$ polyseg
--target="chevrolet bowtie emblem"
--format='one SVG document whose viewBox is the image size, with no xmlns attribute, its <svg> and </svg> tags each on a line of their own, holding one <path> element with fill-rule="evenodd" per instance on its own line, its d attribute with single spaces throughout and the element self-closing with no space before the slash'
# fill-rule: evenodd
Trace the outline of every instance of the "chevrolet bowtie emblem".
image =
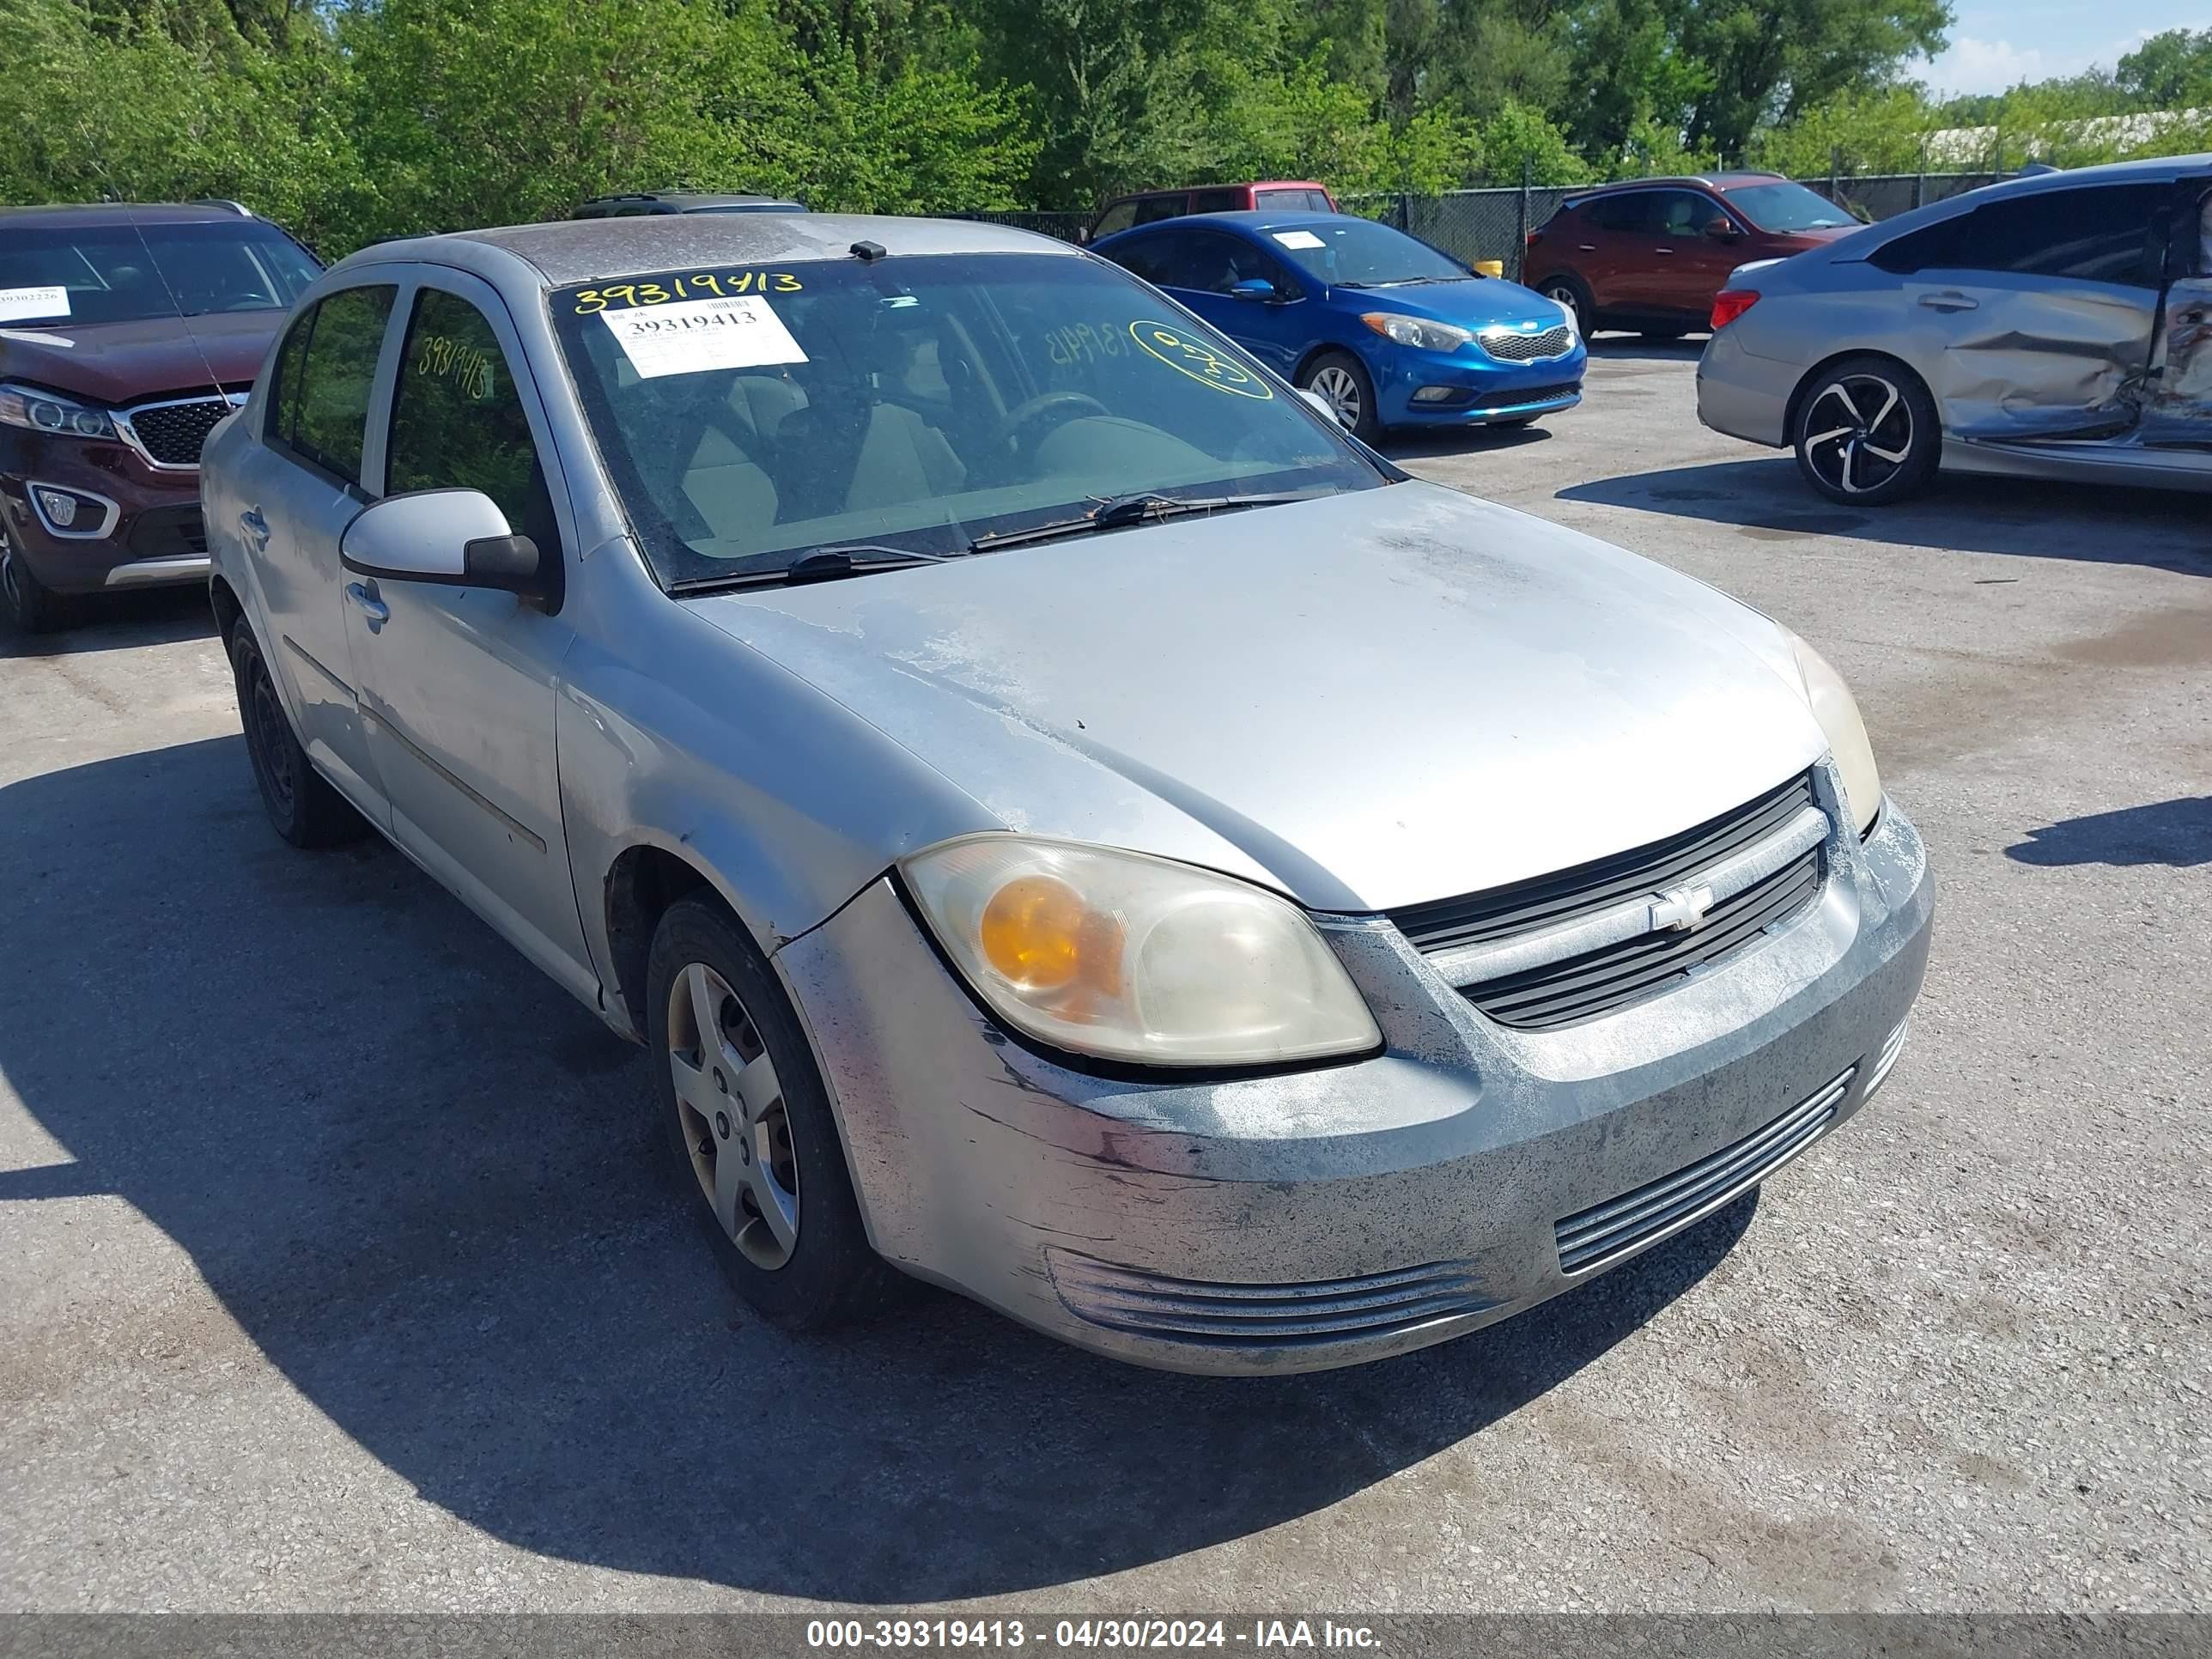
<svg viewBox="0 0 2212 1659">
<path fill-rule="evenodd" d="M 1649 908 L 1649 925 L 1652 931 L 1674 930 L 1686 932 L 1697 927 L 1715 901 L 1711 887 L 1682 887 L 1667 890 Z"/>
</svg>

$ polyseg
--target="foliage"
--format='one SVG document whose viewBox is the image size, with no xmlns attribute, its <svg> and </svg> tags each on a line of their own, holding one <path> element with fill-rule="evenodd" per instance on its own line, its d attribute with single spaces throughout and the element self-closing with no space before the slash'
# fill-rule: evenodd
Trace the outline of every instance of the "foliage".
<svg viewBox="0 0 2212 1659">
<path fill-rule="evenodd" d="M 0 200 L 237 197 L 336 254 L 367 240 L 454 226 L 561 215 L 591 193 L 673 185 L 798 192 L 818 208 L 889 211 L 1089 209 L 1105 193 L 1164 183 L 1265 177 L 1318 177 L 1344 194 L 1431 191 L 1482 182 L 1565 184 L 1747 161 L 1802 175 L 1985 164 L 1985 151 L 2067 163 L 2212 145 L 2212 30 L 2175 30 L 2146 40 L 2115 67 L 1940 105 L 1899 76 L 1904 64 L 1942 45 L 1949 0 L 0 0 Z"/>
</svg>

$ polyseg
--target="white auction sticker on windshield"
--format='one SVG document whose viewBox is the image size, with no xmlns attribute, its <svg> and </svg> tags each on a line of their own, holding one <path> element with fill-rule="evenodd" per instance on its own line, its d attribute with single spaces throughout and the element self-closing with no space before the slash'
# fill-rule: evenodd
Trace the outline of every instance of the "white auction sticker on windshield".
<svg viewBox="0 0 2212 1659">
<path fill-rule="evenodd" d="M 66 318 L 70 314 L 67 288 L 57 286 L 0 289 L 0 322 Z"/>
<path fill-rule="evenodd" d="M 1297 249 L 1317 249 L 1325 246 L 1324 240 L 1310 231 L 1301 229 L 1285 232 L 1273 233 L 1273 239 L 1284 246 Z"/>
<path fill-rule="evenodd" d="M 639 377 L 647 379 L 707 371 L 806 362 L 807 356 L 765 298 L 745 295 L 598 313 L 612 332 Z"/>
</svg>

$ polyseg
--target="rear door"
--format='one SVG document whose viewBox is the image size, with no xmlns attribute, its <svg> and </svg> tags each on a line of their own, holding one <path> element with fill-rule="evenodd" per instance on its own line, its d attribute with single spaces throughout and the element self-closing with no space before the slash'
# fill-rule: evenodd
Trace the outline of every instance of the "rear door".
<svg viewBox="0 0 2212 1659">
<path fill-rule="evenodd" d="M 1240 237 L 1219 232 L 1194 230 L 1171 234 L 1172 247 L 1158 264 L 1161 274 L 1152 278 L 1185 305 L 1287 377 L 1311 339 L 1310 329 L 1302 289 L 1285 264 Z M 1257 279 L 1271 282 L 1282 298 L 1273 303 L 1237 297 L 1232 291 L 1237 283 Z"/>
<path fill-rule="evenodd" d="M 2172 248 L 2166 268 L 2176 274 L 2165 296 L 2163 323 L 2154 354 L 2150 394 L 2145 404 L 2141 434 L 2142 443 L 2160 447 L 2212 450 L 2212 191 L 2183 196 L 2172 217 Z M 2192 193 L 2202 189 L 2201 181 L 2188 187 Z"/>
<path fill-rule="evenodd" d="M 562 821 L 555 743 L 557 672 L 574 633 L 558 605 L 541 608 L 504 592 L 353 576 L 348 591 L 351 653 L 374 756 L 391 803 L 392 837 L 553 976 L 591 1000 L 598 986 L 581 932 Z M 403 343 L 392 368 L 382 483 L 388 495 L 457 487 L 479 489 L 502 508 L 510 526 L 546 550 L 570 549 L 574 538 L 544 412 L 505 305 L 489 285 L 465 273 L 426 265 L 410 299 Z"/>
<path fill-rule="evenodd" d="M 2105 439 L 2130 432 L 2137 423 L 2149 368 L 2163 277 L 2150 238 L 2154 214 L 2172 199 L 2169 185 L 2091 185 L 2004 198 L 1903 238 L 1871 255 L 1870 262 L 1903 275 L 1904 328 L 1914 343 L 1913 356 L 1934 392 L 1948 435 L 1985 442 Z"/>
<path fill-rule="evenodd" d="M 343 529 L 371 498 L 363 483 L 373 391 L 397 288 L 389 282 L 341 289 L 314 302 L 293 322 L 279 350 L 264 410 L 261 442 L 248 448 L 238 479 L 237 529 L 255 572 L 269 636 L 262 641 L 272 671 L 291 690 L 299 736 L 317 768 L 373 820 L 384 823 L 382 795 L 360 720 L 347 647 L 338 543 Z"/>
<path fill-rule="evenodd" d="M 1595 304 L 1601 310 L 1637 310 L 1645 306 L 1651 286 L 1651 247 L 1657 227 L 1657 191 L 1632 191 L 1594 198 L 1581 210 L 1571 248 L 1571 264 L 1589 286 Z"/>
</svg>

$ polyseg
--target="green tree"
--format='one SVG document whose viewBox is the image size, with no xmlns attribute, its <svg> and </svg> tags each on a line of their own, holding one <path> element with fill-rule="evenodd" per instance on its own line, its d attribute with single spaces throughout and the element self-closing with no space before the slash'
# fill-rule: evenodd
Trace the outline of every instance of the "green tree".
<svg viewBox="0 0 2212 1659">
<path fill-rule="evenodd" d="M 2151 37 L 2133 52 L 2119 58 L 2114 78 L 2118 87 L 2142 110 L 2178 112 L 2212 103 L 2212 27 L 2200 30 L 2172 29 Z"/>
</svg>

